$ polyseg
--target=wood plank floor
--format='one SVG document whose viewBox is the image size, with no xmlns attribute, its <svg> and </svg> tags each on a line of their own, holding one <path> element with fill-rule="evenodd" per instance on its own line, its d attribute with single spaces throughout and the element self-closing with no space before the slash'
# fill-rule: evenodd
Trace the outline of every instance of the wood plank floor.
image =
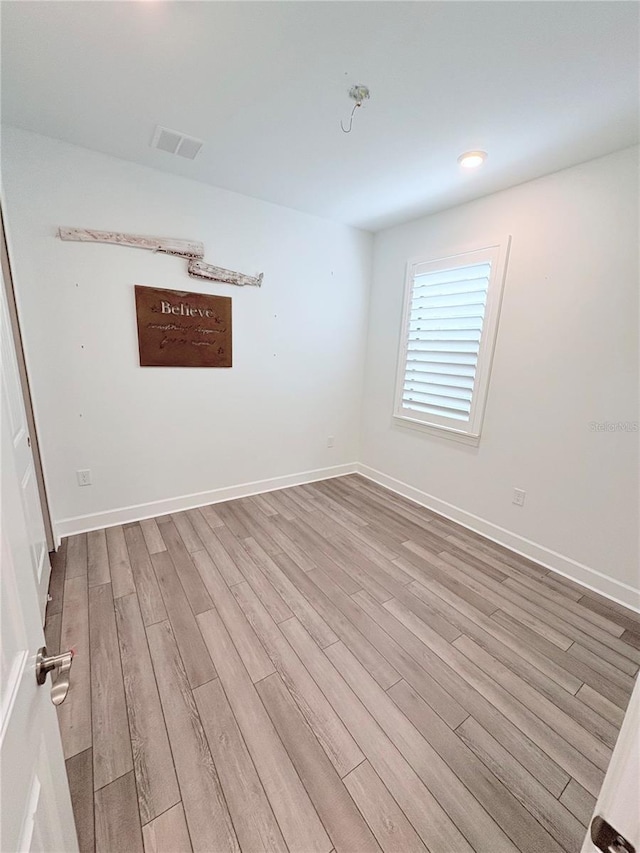
<svg viewBox="0 0 640 853">
<path fill-rule="evenodd" d="M 640 663 L 640 616 L 354 474 L 69 538 L 54 557 L 46 629 L 49 649 L 76 648 L 70 693 L 58 716 L 82 853 L 163 853 L 245 851 L 432 853 L 579 853 Z"/>
</svg>

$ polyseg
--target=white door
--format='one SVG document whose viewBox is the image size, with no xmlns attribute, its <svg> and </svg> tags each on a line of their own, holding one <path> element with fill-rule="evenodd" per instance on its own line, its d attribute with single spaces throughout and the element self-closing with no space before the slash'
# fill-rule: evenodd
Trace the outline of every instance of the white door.
<svg viewBox="0 0 640 853">
<path fill-rule="evenodd" d="M 3 281 L 0 290 L 0 333 L 2 337 L 1 389 L 0 524 L 1 663 L 0 722 L 0 850 L 4 853 L 75 853 L 78 848 L 59 730 L 54 706 L 50 701 L 51 675 L 41 687 L 37 685 L 35 674 L 36 653 L 44 644 L 42 613 L 49 571 L 43 524 L 40 514 L 23 404 Z"/>
<path fill-rule="evenodd" d="M 593 818 L 601 817 L 613 831 L 609 836 L 610 845 L 606 840 L 602 846 L 597 846 L 591 841 L 591 826 L 582 848 L 582 853 L 597 853 L 601 850 L 613 853 L 624 853 L 633 849 L 640 853 L 640 677 L 636 682 L 594 812 Z M 607 827 L 603 827 L 603 837 L 608 834 Z M 623 839 L 630 846 L 624 846 Z M 615 835 L 622 837 L 616 841 Z"/>
<path fill-rule="evenodd" d="M 35 467 L 21 385 L 3 277 L 2 286 L 2 323 L 0 328 L 2 368 L 6 386 L 2 402 L 7 411 L 7 426 L 9 430 L 11 443 L 10 453 L 15 465 L 20 493 L 19 497 L 27 527 L 27 539 L 29 546 L 29 562 L 35 582 L 37 598 L 43 625 L 46 605 L 50 568 L 50 564 Z"/>
</svg>

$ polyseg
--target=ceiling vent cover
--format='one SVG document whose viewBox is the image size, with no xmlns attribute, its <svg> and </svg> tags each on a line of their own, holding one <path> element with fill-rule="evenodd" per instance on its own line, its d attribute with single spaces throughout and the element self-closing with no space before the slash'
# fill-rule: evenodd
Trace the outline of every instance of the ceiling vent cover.
<svg viewBox="0 0 640 853">
<path fill-rule="evenodd" d="M 151 147 L 192 160 L 196 157 L 203 145 L 203 141 L 192 137 L 187 136 L 179 132 L 161 126 L 157 126 L 151 143 Z"/>
</svg>

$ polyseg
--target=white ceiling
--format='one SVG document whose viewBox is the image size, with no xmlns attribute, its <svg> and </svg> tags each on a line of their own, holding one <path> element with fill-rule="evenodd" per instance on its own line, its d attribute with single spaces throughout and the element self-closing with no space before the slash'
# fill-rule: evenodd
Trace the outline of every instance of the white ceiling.
<svg viewBox="0 0 640 853">
<path fill-rule="evenodd" d="M 2 1 L 2 117 L 5 122 L 132 161 L 371 230 L 441 209 L 630 145 L 638 141 L 638 3 L 632 2 L 307 2 L 17 2 Z M 193 163 L 148 147 L 157 123 L 205 140 L 204 148 Z M 345 136 L 339 126 L 351 108 L 346 91 L 354 82 L 369 85 L 372 99 L 356 113 L 353 132 Z M 478 172 L 464 173 L 456 163 L 459 153 L 476 147 L 490 152 L 487 162 Z"/>
</svg>

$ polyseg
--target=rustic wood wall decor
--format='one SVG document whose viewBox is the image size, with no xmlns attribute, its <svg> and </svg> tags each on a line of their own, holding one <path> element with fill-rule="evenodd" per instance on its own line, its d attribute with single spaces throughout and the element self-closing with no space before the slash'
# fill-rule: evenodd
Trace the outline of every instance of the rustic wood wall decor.
<svg viewBox="0 0 640 853">
<path fill-rule="evenodd" d="M 263 277 L 262 272 L 257 276 L 250 276 L 205 263 L 201 260 L 204 256 L 204 246 L 201 242 L 170 238 L 165 238 L 116 232 L 64 227 L 59 227 L 58 234 L 61 240 L 68 241 L 111 243 L 179 256 L 188 259 L 188 273 L 191 277 L 240 286 L 261 286 Z"/>
<path fill-rule="evenodd" d="M 115 232 L 86 229 L 59 227 L 59 239 L 66 241 L 93 242 L 115 244 L 139 248 L 189 258 L 204 258 L 204 246 L 201 242 L 141 235 L 137 235 Z"/>
<path fill-rule="evenodd" d="M 219 296 L 153 288 L 136 285 L 135 290 L 140 362 L 140 366 L 207 367 L 232 367 L 232 327 L 231 298 Z"/>
<path fill-rule="evenodd" d="M 189 259 L 188 272 L 191 277 L 217 281 L 242 286 L 250 285 L 260 287 L 262 283 L 263 275 L 262 273 L 255 277 L 246 275 L 208 264 L 202 261 L 195 259 Z"/>
</svg>

